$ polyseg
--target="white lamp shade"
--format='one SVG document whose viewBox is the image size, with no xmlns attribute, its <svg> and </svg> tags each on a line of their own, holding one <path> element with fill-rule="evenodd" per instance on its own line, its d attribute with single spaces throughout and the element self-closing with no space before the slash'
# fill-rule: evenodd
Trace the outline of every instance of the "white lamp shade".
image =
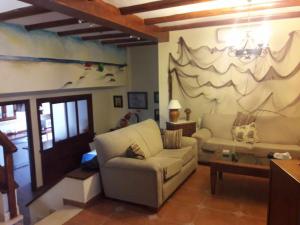
<svg viewBox="0 0 300 225">
<path fill-rule="evenodd" d="M 181 109 L 181 106 L 178 100 L 174 99 L 172 99 L 169 104 L 168 109 Z"/>
</svg>

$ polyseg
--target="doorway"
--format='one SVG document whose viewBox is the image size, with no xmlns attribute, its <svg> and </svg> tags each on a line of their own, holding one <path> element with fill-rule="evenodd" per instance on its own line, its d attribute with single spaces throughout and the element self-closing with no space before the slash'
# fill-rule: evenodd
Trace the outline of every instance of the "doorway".
<svg viewBox="0 0 300 225">
<path fill-rule="evenodd" d="M 31 126 L 30 107 L 29 100 L 21 100 L 17 101 L 5 102 L 0 102 L 0 130 L 14 143 L 18 150 L 13 154 L 13 159 L 14 177 L 19 187 L 18 190 L 18 203 L 20 207 L 20 211 L 24 216 L 27 215 L 26 210 L 25 204 L 33 197 L 33 191 L 36 190 L 36 181 L 35 176 L 34 157 L 33 152 L 32 131 Z M 3 149 L 0 145 L 0 165 L 4 167 Z"/>
</svg>

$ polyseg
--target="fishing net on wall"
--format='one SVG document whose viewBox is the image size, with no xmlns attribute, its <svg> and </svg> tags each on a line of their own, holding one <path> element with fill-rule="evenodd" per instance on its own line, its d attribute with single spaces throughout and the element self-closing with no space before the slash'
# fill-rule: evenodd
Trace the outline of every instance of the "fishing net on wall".
<svg viewBox="0 0 300 225">
<path fill-rule="evenodd" d="M 273 51 L 269 48 L 264 49 L 262 55 L 246 60 L 232 54 L 232 47 L 226 47 L 221 49 L 204 46 L 197 48 L 193 48 L 189 46 L 181 36 L 178 43 L 179 47 L 176 57 L 170 53 L 169 60 L 169 80 L 171 92 L 173 96 L 172 90 L 177 87 L 185 98 L 191 99 L 203 98 L 209 102 L 223 104 L 229 101 L 225 99 L 230 97 L 229 90 L 236 93 L 230 98 L 234 98 L 236 105 L 243 110 L 251 113 L 264 110 L 279 113 L 292 106 L 298 102 L 300 94 L 300 50 L 300 31 L 295 31 L 290 33 L 289 37 L 281 49 L 277 51 Z"/>
</svg>

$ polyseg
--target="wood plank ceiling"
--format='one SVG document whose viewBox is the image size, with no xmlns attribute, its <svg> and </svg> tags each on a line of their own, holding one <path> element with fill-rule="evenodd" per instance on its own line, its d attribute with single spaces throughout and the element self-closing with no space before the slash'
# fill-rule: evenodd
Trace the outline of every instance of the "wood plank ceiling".
<svg viewBox="0 0 300 225">
<path fill-rule="evenodd" d="M 58 36 L 76 36 L 86 41 L 99 41 L 103 44 L 109 44 L 121 47 L 156 44 L 158 42 L 168 41 L 168 31 L 210 26 L 223 25 L 238 23 L 245 23 L 249 21 L 256 22 L 268 19 L 280 19 L 300 17 L 300 0 L 162 0 L 158 1 L 148 0 L 65 0 L 21 0 L 31 5 L 17 9 L 0 13 L 0 22 L 14 23 L 22 25 L 29 31 L 39 30 L 41 29 L 57 33 Z"/>
</svg>

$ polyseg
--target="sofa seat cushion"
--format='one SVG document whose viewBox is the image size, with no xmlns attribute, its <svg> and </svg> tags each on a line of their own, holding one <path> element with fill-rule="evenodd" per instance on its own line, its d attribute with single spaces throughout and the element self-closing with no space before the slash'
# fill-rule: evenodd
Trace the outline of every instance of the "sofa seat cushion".
<svg viewBox="0 0 300 225">
<path fill-rule="evenodd" d="M 247 143 L 240 142 L 236 142 L 232 140 L 225 139 L 219 138 L 211 138 L 209 139 L 203 143 L 202 149 L 206 150 L 215 151 L 221 151 L 224 149 L 233 150 L 239 152 L 247 152 L 252 151 L 252 145 Z"/>
<path fill-rule="evenodd" d="M 290 152 L 292 156 L 300 157 L 300 146 L 298 145 L 289 145 L 279 144 L 261 143 L 255 143 L 253 146 L 253 151 L 260 154 L 265 156 L 266 155 L 271 152 L 279 152 L 281 153 L 286 152 Z"/>
<path fill-rule="evenodd" d="M 165 181 L 169 179 L 178 173 L 179 173 L 182 167 L 182 163 L 180 159 L 165 157 L 160 157 L 156 156 L 148 159 L 150 161 L 152 161 L 159 165 L 163 172 L 163 177 Z"/>
<path fill-rule="evenodd" d="M 181 160 L 182 166 L 186 165 L 187 163 L 193 159 L 195 154 L 192 149 L 192 146 L 188 146 L 180 149 L 165 149 L 158 154 L 156 155 L 159 157 L 163 157 L 179 159 Z"/>
</svg>

